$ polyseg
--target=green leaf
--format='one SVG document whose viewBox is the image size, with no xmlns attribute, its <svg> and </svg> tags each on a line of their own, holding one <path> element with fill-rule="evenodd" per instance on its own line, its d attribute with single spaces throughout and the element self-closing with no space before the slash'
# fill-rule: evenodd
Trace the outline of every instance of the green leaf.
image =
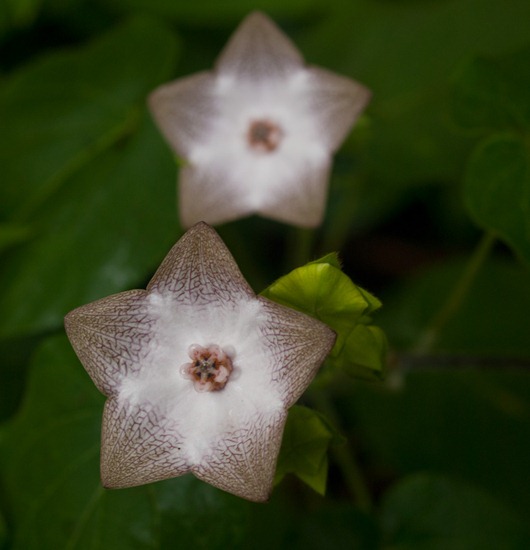
<svg viewBox="0 0 530 550">
<path fill-rule="evenodd" d="M 469 163 L 465 181 L 465 201 L 471 215 L 478 225 L 497 234 L 518 253 L 518 255 L 530 266 L 530 152 L 527 144 L 520 138 L 514 135 L 496 135 L 479 145 Z"/>
<path fill-rule="evenodd" d="M 468 484 L 448 477 L 425 473 L 408 477 L 402 480 L 385 495 L 381 512 L 381 523 L 387 548 L 403 550 L 413 548 L 417 550 L 468 550 L 472 548 L 518 550 L 530 546 L 530 532 L 524 522 L 507 507 L 487 493 Z"/>
<path fill-rule="evenodd" d="M 175 204 L 175 170 L 173 162 L 156 129 L 145 115 L 138 133 L 122 147 L 110 150 L 69 180 L 67 187 L 52 200 L 48 201 L 39 218 L 34 220 L 40 229 L 34 239 L 11 253 L 0 274 L 0 309 L 3 313 L 0 319 L 0 336 L 6 337 L 54 329 L 62 325 L 63 316 L 74 307 L 128 288 L 142 286 L 175 241 L 179 233 Z"/>
<path fill-rule="evenodd" d="M 0 548 L 4 549 L 3 548 L 6 543 L 7 539 L 7 526 L 3 516 L 0 511 Z"/>
<path fill-rule="evenodd" d="M 337 341 L 330 355 L 330 361 L 340 367 L 344 367 L 350 375 L 366 377 L 371 369 L 376 377 L 380 377 L 384 369 L 386 346 L 386 340 L 382 332 L 371 324 L 370 314 L 381 306 L 381 302 L 365 290 L 358 287 L 338 268 L 336 255 L 331 257 L 333 263 L 327 263 L 326 257 L 294 270 L 271 285 L 261 293 L 267 298 L 310 315 L 324 322 L 337 333 Z"/>
<path fill-rule="evenodd" d="M 355 284 L 341 271 L 329 263 L 311 263 L 292 271 L 272 284 L 262 293 L 265 297 L 308 314 L 327 324 L 338 333 L 338 340 L 335 347 L 339 349 L 343 348 L 345 335 L 360 318 L 363 313 L 368 309 L 370 304 Z"/>
<path fill-rule="evenodd" d="M 339 152 L 334 167 L 329 206 L 324 227 L 329 241 L 327 248 L 341 248 L 350 231 L 363 233 L 386 220 L 393 213 L 415 197 L 426 186 L 440 186 L 444 194 L 453 197 L 455 183 L 461 180 L 462 165 L 475 141 L 454 124 L 452 97 L 455 74 L 466 61 L 480 54 L 497 55 L 516 50 L 528 44 L 528 21 L 530 17 L 530 4 L 524 0 L 511 0 L 500 6 L 497 0 L 401 1 L 356 0 L 339 3 L 330 15 L 300 29 L 296 40 L 309 62 L 322 65 L 366 84 L 375 92 L 361 125 L 357 125 L 352 135 Z M 520 90 L 527 95 L 528 85 Z"/>
<path fill-rule="evenodd" d="M 308 263 L 308 265 L 319 264 L 328 264 L 340 270 L 341 268 L 341 263 L 338 254 L 335 252 L 331 252 L 322 257 L 312 261 Z"/>
<path fill-rule="evenodd" d="M 530 356 L 530 341 L 527 328 L 528 316 L 530 309 L 530 278 L 528 272 L 522 267 L 498 260 L 490 260 L 483 265 L 460 308 L 438 334 L 433 349 L 440 364 L 451 365 L 451 357 L 457 361 L 473 356 L 487 363 L 489 359 L 504 358 L 504 364 L 516 363 L 518 359 Z M 427 270 L 398 286 L 384 296 L 386 306 L 378 316 L 378 320 L 396 350 L 414 349 L 426 326 L 442 306 L 462 274 L 466 265 L 463 260 L 454 260 Z M 499 315 L 501 311 L 506 313 L 500 322 Z"/>
<path fill-rule="evenodd" d="M 372 325 L 367 325 L 360 323 L 352 330 L 347 339 L 342 353 L 340 359 L 342 361 L 345 371 L 352 376 L 369 380 L 379 380 L 384 378 L 386 374 L 386 365 L 387 343 L 385 334 L 379 327 Z M 345 356 L 348 360 L 344 360 Z"/>
<path fill-rule="evenodd" d="M 25 388 L 25 384 L 28 368 L 28 364 L 39 342 L 39 338 L 21 338 L 17 339 L 0 340 L 0 424 L 14 414 L 19 407 Z"/>
<path fill-rule="evenodd" d="M 9 247 L 27 240 L 27 239 L 31 233 L 29 226 L 11 223 L 0 223 L 0 252 Z"/>
<path fill-rule="evenodd" d="M 110 4 L 114 7 L 127 12 L 141 10 L 161 16 L 173 18 L 179 22 L 184 21 L 200 24 L 217 25 L 228 22 L 232 23 L 246 16 L 251 9 L 258 9 L 266 12 L 275 17 L 292 17 L 310 13 L 321 12 L 329 7 L 330 2 L 323 0 L 291 0 L 287 2 L 280 0 L 262 0 L 249 6 L 248 0 L 232 0 L 221 2 L 214 0 L 201 0 L 201 2 L 176 2 L 172 0 L 110 0 Z"/>
<path fill-rule="evenodd" d="M 457 81 L 454 94 L 454 109 L 457 120 L 463 127 L 500 130 L 511 129 L 516 130 L 530 128 L 530 99 L 528 95 L 528 90 L 530 86 L 530 46 L 515 53 L 493 58 L 478 58 L 474 60 L 465 67 Z"/>
<path fill-rule="evenodd" d="M 120 550 L 170 548 L 178 539 L 178 544 L 190 548 L 232 548 L 243 536 L 250 504 L 200 482 L 191 475 L 138 488 L 111 491 L 102 489 L 99 479 L 99 446 L 101 417 L 104 399 L 95 388 L 76 358 L 66 338 L 62 336 L 47 341 L 35 357 L 25 402 L 18 416 L 4 430 L 0 439 L 0 464 L 5 499 L 14 526 L 14 550 L 38 550 L 106 548 Z"/>
<path fill-rule="evenodd" d="M 423 471 L 436 472 L 456 476 L 482 488 L 497 498 L 513 506 L 518 513 L 527 517 L 530 512 L 530 479 L 527 474 L 530 460 L 530 377 L 525 369 L 510 368 L 509 359 L 496 369 L 482 369 L 469 357 L 451 369 L 442 369 L 436 360 L 437 356 L 430 361 L 428 357 L 421 363 L 422 367 L 405 370 L 391 378 L 392 384 L 372 384 L 356 382 L 352 392 L 346 393 L 336 401 L 337 408 L 342 414 L 342 427 L 354 426 L 356 434 L 363 434 L 363 451 L 378 465 L 379 472 L 392 472 L 395 477 Z"/>
<path fill-rule="evenodd" d="M 276 484 L 288 473 L 293 473 L 313 489 L 321 495 L 325 494 L 328 466 L 327 452 L 330 445 L 341 443 L 342 438 L 330 425 L 321 414 L 311 409 L 300 406 L 294 406 L 289 411 L 276 471 Z"/>
<path fill-rule="evenodd" d="M 39 11 L 43 0 L 5 0 L 5 9 L 7 12 L 7 18 L 13 26 L 19 27 L 26 26 L 33 22 Z"/>
<path fill-rule="evenodd" d="M 83 49 L 55 53 L 44 57 L 15 73 L 4 81 L 0 94 L 0 118 L 2 125 L 0 136 L 0 165 L 2 169 L 2 184 L 0 188 L 0 216 L 28 219 L 48 197 L 54 194 L 67 180 L 104 150 L 117 143 L 133 131 L 139 120 L 139 108 L 143 106 L 148 92 L 169 76 L 175 63 L 176 45 L 174 37 L 165 27 L 144 19 L 126 23 Z"/>
</svg>

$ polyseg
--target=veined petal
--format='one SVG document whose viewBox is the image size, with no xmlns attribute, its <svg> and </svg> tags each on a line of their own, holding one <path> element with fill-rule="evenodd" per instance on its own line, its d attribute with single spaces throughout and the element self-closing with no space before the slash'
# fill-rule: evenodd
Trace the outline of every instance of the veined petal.
<svg viewBox="0 0 530 550">
<path fill-rule="evenodd" d="M 129 291 L 86 305 L 68 314 L 66 321 L 68 334 L 79 357 L 100 390 L 109 397 L 105 407 L 102 432 L 101 477 L 105 487 L 130 487 L 192 472 L 198 477 L 234 494 L 256 501 L 266 500 L 270 492 L 287 410 L 307 387 L 334 341 L 334 333 L 319 321 L 255 295 L 242 276 L 227 248 L 212 228 L 200 222 L 187 232 L 170 251 L 145 291 Z"/>
<path fill-rule="evenodd" d="M 267 321 L 263 324 L 262 331 L 271 352 L 271 378 L 274 385 L 280 393 L 284 403 L 287 408 L 295 403 L 308 386 L 327 355 L 331 350 L 335 342 L 336 335 L 328 326 L 317 320 L 302 313 L 280 305 L 261 297 L 259 299 L 266 311 Z"/>
<path fill-rule="evenodd" d="M 146 298 L 147 292 L 143 290 L 133 290 L 104 298 L 73 310 L 65 318 L 65 329 L 75 351 L 90 376 L 100 391 L 107 396 L 115 394 L 120 383 L 126 376 L 135 373 L 149 353 L 149 346 L 154 336 L 153 329 L 156 321 L 149 313 L 149 307 Z"/>
<path fill-rule="evenodd" d="M 300 53 L 290 40 L 278 28 L 267 16 L 260 12 L 254 12 L 245 18 L 230 39 L 218 59 L 215 67 L 219 74 L 231 75 L 246 81 L 251 81 L 257 84 L 270 79 L 278 79 L 287 77 L 290 73 L 303 65 L 303 59 Z"/>
<path fill-rule="evenodd" d="M 287 415 L 286 411 L 280 410 L 273 413 L 267 412 L 251 417 L 239 428 L 231 432 L 221 433 L 213 444 L 212 449 L 192 471 L 198 478 L 224 490 L 246 499 L 259 502 L 267 500 L 271 494 L 276 463 L 280 448 L 283 431 Z"/>
<path fill-rule="evenodd" d="M 371 92 L 363 85 L 349 78 L 335 74 L 325 69 L 318 67 L 310 67 L 307 71 L 308 87 L 309 91 L 306 98 L 308 109 L 319 122 L 319 129 L 325 142 L 331 151 L 335 151 L 340 145 L 361 113 L 365 109 L 371 98 Z"/>
<path fill-rule="evenodd" d="M 210 72 L 203 72 L 195 75 L 177 80 L 171 83 L 163 85 L 150 94 L 148 102 L 156 122 L 169 143 L 180 155 L 187 156 L 191 153 L 194 144 L 207 138 L 212 129 L 212 123 L 218 115 L 218 108 L 215 87 L 215 76 Z"/>
<path fill-rule="evenodd" d="M 189 471 L 189 467 L 182 453 L 182 437 L 175 422 L 161 413 L 157 408 L 149 404 L 132 404 L 125 400 L 110 397 L 105 406 L 102 428 L 101 473 L 103 486 L 109 488 L 125 488 L 144 484 L 181 475 Z"/>
<path fill-rule="evenodd" d="M 165 295 L 170 295 L 177 303 L 198 306 L 219 303 L 230 303 L 255 296 L 253 291 L 243 277 L 235 261 L 223 242 L 214 230 L 204 223 L 198 223 L 184 234 L 170 251 L 154 275 L 147 288 L 148 292 L 155 292 Z"/>
</svg>

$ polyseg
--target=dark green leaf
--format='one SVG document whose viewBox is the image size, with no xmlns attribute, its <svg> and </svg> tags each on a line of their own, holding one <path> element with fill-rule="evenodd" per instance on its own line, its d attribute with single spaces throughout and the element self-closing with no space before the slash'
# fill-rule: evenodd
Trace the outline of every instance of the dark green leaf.
<svg viewBox="0 0 530 550">
<path fill-rule="evenodd" d="M 225 548 L 237 543 L 244 533 L 245 519 L 251 504 L 221 492 L 189 476 L 139 488 L 109 491 L 102 488 L 99 479 L 99 442 L 103 397 L 99 394 L 78 362 L 65 337 L 48 340 L 36 356 L 24 405 L 16 419 L 4 428 L 0 442 L 0 455 L 2 480 L 14 527 L 14 548 L 21 550 L 38 550 L 106 548 L 118 550 L 170 548 L 178 540 L 179 546 L 190 548 Z"/>
<path fill-rule="evenodd" d="M 39 220 L 39 235 L 26 245 L 13 252 L 0 277 L 0 285 L 4 292 L 0 296 L 0 308 L 3 314 L 0 320 L 0 335 L 4 337 L 53 329 L 61 325 L 63 316 L 70 310 L 85 303 L 128 288 L 142 285 L 177 239 L 179 231 L 175 206 L 175 167 L 152 123 L 145 118 L 137 135 L 119 149 L 113 149 L 93 162 L 69 181 L 69 185 L 47 204 Z"/>
<path fill-rule="evenodd" d="M 363 449 L 372 464 L 377 464 L 377 471 L 389 473 L 394 477 L 425 470 L 453 475 L 482 487 L 496 497 L 514 506 L 521 515 L 530 514 L 530 479 L 527 474 L 530 453 L 530 377 L 526 370 L 513 370 L 508 367 L 495 370 L 473 369 L 472 358 L 452 370 L 442 369 L 427 358 L 423 363 L 423 368 L 388 376 L 390 384 L 372 384 L 356 383 L 354 394 L 349 393 L 336 404 L 343 415 L 344 427 L 351 421 L 363 435 Z"/>
<path fill-rule="evenodd" d="M 473 218 L 480 226 L 497 234 L 511 246 L 530 266 L 530 152 L 528 146 L 521 138 L 510 135 L 497 135 L 483 142 L 477 149 L 470 160 L 465 181 L 465 198 L 467 206 Z"/>
<path fill-rule="evenodd" d="M 499 260 L 487 262 L 481 269 L 461 306 L 437 336 L 433 349 L 435 353 L 442 351 L 449 355 L 447 365 L 451 364 L 451 354 L 456 354 L 455 360 L 465 360 L 471 356 L 479 359 L 503 357 L 508 361 L 530 356 L 530 341 L 527 328 L 528 313 L 530 309 L 530 278 L 527 271 L 520 267 Z M 439 311 L 465 269 L 465 261 L 453 261 L 427 270 L 398 287 L 384 297 L 386 306 L 377 316 L 393 347 L 401 350 L 415 348 L 422 333 L 435 314 Z M 508 312 L 500 321 L 499 312 Z M 443 355 L 438 359 L 443 362 Z"/>
<path fill-rule="evenodd" d="M 5 249 L 11 246 L 27 240 L 31 232 L 30 228 L 27 226 L 11 223 L 0 224 L 0 254 Z"/>
<path fill-rule="evenodd" d="M 426 2 L 357 0 L 338 4 L 330 17 L 320 19 L 317 24 L 303 26 L 295 38 L 307 59 L 365 83 L 374 93 L 361 126 L 354 130 L 353 137 L 342 149 L 335 165 L 330 208 L 326 221 L 329 226 L 329 248 L 341 247 L 347 229 L 364 230 L 385 219 L 424 186 L 440 183 L 450 184 L 461 181 L 462 164 L 468 156 L 474 142 L 453 123 L 452 91 L 454 74 L 467 60 L 480 54 L 498 55 L 516 50 L 528 44 L 528 21 L 530 17 L 530 4 L 525 0 L 509 0 L 500 10 L 498 0 L 430 1 Z M 335 222 L 345 228 L 342 232 L 334 226 Z M 528 84 L 521 92 L 527 95 Z"/>
<path fill-rule="evenodd" d="M 319 506 L 305 513 L 292 528 L 291 536 L 285 542 L 283 546 L 300 550 L 352 549 L 359 550 L 379 550 L 378 533 L 374 518 L 363 513 L 350 504 L 333 502 L 328 499 L 325 503 L 319 503 Z"/>
<path fill-rule="evenodd" d="M 29 361 L 39 343 L 39 338 L 19 338 L 4 340 L 0 340 L 0 423 L 1 423 L 15 413 L 21 401 L 25 387 L 25 382 L 27 374 Z"/>
<path fill-rule="evenodd" d="M 530 85 L 530 48 L 527 47 L 517 53 L 489 59 L 479 58 L 467 65 L 458 79 L 455 91 L 455 114 L 459 123 L 465 127 L 497 130 L 510 129 L 528 129 L 530 124 L 530 100 L 528 92 Z"/>
<path fill-rule="evenodd" d="M 147 11 L 154 14 L 173 18 L 179 21 L 185 21 L 200 24 L 217 25 L 228 22 L 233 23 L 247 15 L 250 10 L 257 9 L 264 11 L 274 17 L 290 17 L 313 13 L 317 10 L 329 9 L 330 1 L 320 0 L 291 0 L 287 2 L 280 0 L 262 0 L 251 5 L 245 0 L 232 0 L 221 2 L 214 0 L 202 0 L 198 2 L 182 2 L 170 0 L 110 0 L 110 4 L 115 8 L 125 11 Z"/>
<path fill-rule="evenodd" d="M 4 519 L 2 514 L 0 512 L 0 548 L 2 548 L 3 549 L 7 539 L 7 527 Z"/>
<path fill-rule="evenodd" d="M 402 480 L 385 495 L 381 513 L 381 521 L 387 548 L 398 550 L 412 549 L 419 550 L 444 550 L 496 549 L 517 550 L 530 546 L 530 533 L 527 526 L 507 507 L 487 493 L 468 484 L 451 478 L 430 474 L 418 474 Z"/>
<path fill-rule="evenodd" d="M 16 27 L 25 26 L 31 23 L 36 17 L 42 4 L 42 0 L 4 0 L 5 4 L 5 9 L 7 13 L 7 19 L 10 20 L 11 25 Z"/>
<path fill-rule="evenodd" d="M 81 169 L 103 150 L 116 143 L 131 132 L 138 121 L 138 111 L 149 91 L 170 75 L 175 62 L 176 46 L 174 37 L 163 26 L 143 20 L 124 25 L 83 49 L 57 53 L 41 59 L 24 68 L 5 81 L 0 94 L 0 118 L 3 122 L 0 137 L 0 165 L 2 169 L 2 184 L 0 188 L 0 214 L 9 217 L 28 217 L 74 173 Z"/>
</svg>

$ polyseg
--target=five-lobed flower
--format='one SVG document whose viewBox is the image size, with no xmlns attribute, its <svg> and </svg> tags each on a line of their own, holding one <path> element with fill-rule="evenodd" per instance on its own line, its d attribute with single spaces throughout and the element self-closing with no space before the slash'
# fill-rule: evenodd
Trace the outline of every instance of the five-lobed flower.
<svg viewBox="0 0 530 550">
<path fill-rule="evenodd" d="M 303 227 L 316 227 L 323 221 L 332 156 L 370 99 L 370 92 L 361 84 L 318 67 L 306 66 L 299 51 L 268 17 L 256 11 L 247 17 L 233 35 L 217 61 L 214 70 L 183 78 L 160 87 L 151 94 L 149 103 L 156 122 L 173 148 L 186 162 L 180 169 L 179 202 L 181 222 L 188 227 L 199 221 L 216 224 L 255 214 Z"/>
<path fill-rule="evenodd" d="M 255 295 L 243 277 L 229 252 L 214 230 L 203 222 L 190 229 L 170 251 L 145 290 L 131 290 L 96 301 L 70 312 L 65 319 L 67 334 L 78 356 L 99 390 L 108 397 L 104 410 L 102 432 L 101 475 L 104 486 L 111 488 L 129 487 L 190 473 L 219 488 L 254 501 L 266 500 L 270 493 L 288 407 L 294 404 L 311 381 L 335 341 L 335 333 L 318 320 Z"/>
</svg>

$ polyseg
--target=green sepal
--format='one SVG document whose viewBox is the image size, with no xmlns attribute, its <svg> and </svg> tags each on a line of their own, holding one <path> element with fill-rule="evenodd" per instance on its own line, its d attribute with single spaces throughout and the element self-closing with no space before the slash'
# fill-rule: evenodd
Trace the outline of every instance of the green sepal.
<svg viewBox="0 0 530 550">
<path fill-rule="evenodd" d="M 330 254 L 296 269 L 279 279 L 262 292 L 262 295 L 278 303 L 298 310 L 314 317 L 325 323 L 337 333 L 337 340 L 331 352 L 329 361 L 334 365 L 344 368 L 345 372 L 351 375 L 366 378 L 369 371 L 373 371 L 375 378 L 380 378 L 384 370 L 386 347 L 386 338 L 381 330 L 372 325 L 370 314 L 381 307 L 381 302 L 367 291 L 354 284 L 349 277 L 340 270 L 340 263 L 336 254 Z"/>
<path fill-rule="evenodd" d="M 340 258 L 336 252 L 331 252 L 320 258 L 307 263 L 308 265 L 319 264 L 328 264 L 338 269 L 342 269 Z"/>
<path fill-rule="evenodd" d="M 349 335 L 340 355 L 336 359 L 332 356 L 327 360 L 331 365 L 336 364 L 341 367 L 348 374 L 357 378 L 369 380 L 378 380 L 383 379 L 386 373 L 385 365 L 386 367 L 387 340 L 384 331 L 375 325 L 358 323 Z"/>
<path fill-rule="evenodd" d="M 292 473 L 318 493 L 324 496 L 326 488 L 328 465 L 327 453 L 330 445 L 342 444 L 344 439 L 323 415 L 311 409 L 301 406 L 293 406 L 289 411 L 276 471 L 275 483 L 279 483 L 287 474 Z"/>
</svg>

